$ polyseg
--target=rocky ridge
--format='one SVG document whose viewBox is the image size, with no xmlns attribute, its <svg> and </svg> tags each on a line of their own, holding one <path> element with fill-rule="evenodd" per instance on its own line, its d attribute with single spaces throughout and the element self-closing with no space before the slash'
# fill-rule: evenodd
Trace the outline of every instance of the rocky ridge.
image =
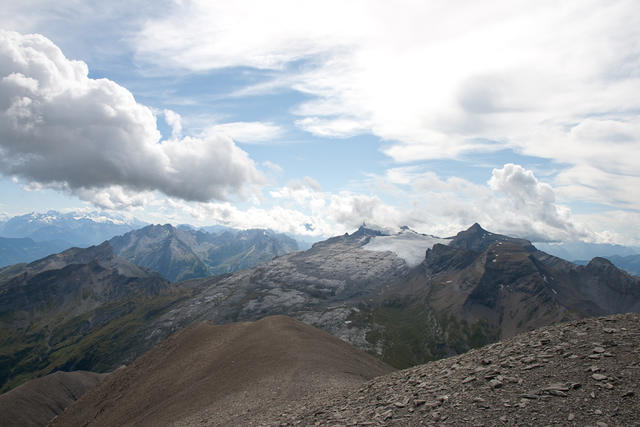
<svg viewBox="0 0 640 427">
<path fill-rule="evenodd" d="M 267 425 L 291 426 L 304 425 L 349 426 L 493 425 L 586 425 L 603 427 L 617 425 L 640 425 L 640 314 L 623 314 L 599 318 L 591 318 L 545 327 L 459 355 L 376 378 L 346 393 L 339 393 L 325 401 L 312 399 L 288 408 L 278 417 L 271 420 Z"/>
<path fill-rule="evenodd" d="M 256 322 L 240 322 L 219 326 L 204 322 L 187 327 L 162 342 L 129 365 L 113 372 L 97 387 L 90 391 L 51 423 L 55 426 L 192 425 L 247 426 L 263 424 L 263 420 L 281 413 L 282 406 L 313 396 L 322 395 L 328 390 L 336 391 L 358 385 L 369 379 L 394 370 L 375 358 L 320 330 L 285 316 L 268 316 Z"/>
</svg>

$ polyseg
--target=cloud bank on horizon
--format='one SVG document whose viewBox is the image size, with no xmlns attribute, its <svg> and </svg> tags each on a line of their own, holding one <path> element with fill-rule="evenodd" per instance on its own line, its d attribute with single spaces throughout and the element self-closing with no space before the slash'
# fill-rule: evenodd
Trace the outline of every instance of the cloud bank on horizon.
<svg viewBox="0 0 640 427">
<path fill-rule="evenodd" d="M 0 172 L 30 189 L 52 188 L 107 209 L 148 209 L 149 218 L 218 222 L 239 227 L 265 227 L 302 234 L 329 235 L 351 230 L 364 221 L 396 226 L 405 225 L 433 234 L 447 235 L 477 221 L 492 230 L 538 240 L 581 240 L 640 244 L 640 59 L 640 7 L 635 1 L 493 2 L 489 5 L 475 2 L 280 2 L 167 1 L 162 8 L 146 4 L 137 15 L 125 1 L 100 12 L 74 2 L 62 2 L 58 8 L 37 1 L 28 6 L 6 6 L 14 20 L 0 19 L 0 25 L 20 32 L 0 32 Z M 180 109 L 176 103 L 142 105 L 131 90 L 107 78 L 92 78 L 86 62 L 68 59 L 54 41 L 70 15 L 86 20 L 84 25 L 106 30 L 106 19 L 126 34 L 101 34 L 101 39 L 130 50 L 134 83 L 163 76 L 172 81 L 228 71 L 235 77 L 222 99 L 247 110 L 227 119 L 206 121 L 197 133 L 188 127 L 198 116 L 218 113 Z M 327 186 L 322 176 L 282 178 L 290 166 L 282 158 L 254 159 L 289 134 L 306 135 L 329 144 L 345 144 L 363 134 L 377 138 L 370 149 L 384 154 L 383 162 L 359 165 L 360 178 L 340 186 Z M 255 103 L 289 93 L 298 94 L 283 116 L 256 110 Z M 485 165 L 483 176 L 463 177 L 461 170 L 476 159 Z M 437 160 L 453 165 L 450 173 L 431 170 Z M 172 130 L 163 138 L 157 121 L 164 121 Z"/>
</svg>

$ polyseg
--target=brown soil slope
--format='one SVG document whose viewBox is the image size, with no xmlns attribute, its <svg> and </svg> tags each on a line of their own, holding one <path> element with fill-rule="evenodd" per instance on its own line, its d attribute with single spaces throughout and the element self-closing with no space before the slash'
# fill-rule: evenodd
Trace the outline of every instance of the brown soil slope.
<svg viewBox="0 0 640 427">
<path fill-rule="evenodd" d="M 581 320 L 542 328 L 452 358 L 444 359 L 377 378 L 347 392 L 338 393 L 329 400 L 311 400 L 296 403 L 288 416 L 279 416 L 268 421 L 266 425 L 307 425 L 340 426 L 353 425 L 400 426 L 437 425 L 469 426 L 512 425 L 640 426 L 640 313 Z"/>
<path fill-rule="evenodd" d="M 86 371 L 64 372 L 59 371 L 50 375 L 32 380 L 0 396 L 0 426 L 44 426 L 54 417 L 64 411 L 64 409 L 98 384 L 106 375 Z"/>
<path fill-rule="evenodd" d="M 280 414 L 282 405 L 329 390 L 334 391 L 357 385 L 368 379 L 390 372 L 392 368 L 350 345 L 324 332 L 285 316 L 272 316 L 253 323 L 239 323 L 217 326 L 205 322 L 191 326 L 173 335 L 126 367 L 113 373 L 98 387 L 88 393 L 54 421 L 53 425 L 84 425 L 116 426 L 129 425 L 255 425 L 262 419 Z"/>
</svg>

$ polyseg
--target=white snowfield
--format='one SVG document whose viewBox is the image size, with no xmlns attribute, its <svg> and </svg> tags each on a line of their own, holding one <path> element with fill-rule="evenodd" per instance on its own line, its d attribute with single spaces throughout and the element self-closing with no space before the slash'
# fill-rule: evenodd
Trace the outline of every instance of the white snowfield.
<svg viewBox="0 0 640 427">
<path fill-rule="evenodd" d="M 449 244 L 450 239 L 446 239 L 417 233 L 411 230 L 404 230 L 399 233 L 387 236 L 378 236 L 372 237 L 370 241 L 361 248 L 373 251 L 389 251 L 394 253 L 405 261 L 409 267 L 414 267 L 421 263 L 425 258 L 426 250 L 432 248 L 436 243 Z"/>
</svg>

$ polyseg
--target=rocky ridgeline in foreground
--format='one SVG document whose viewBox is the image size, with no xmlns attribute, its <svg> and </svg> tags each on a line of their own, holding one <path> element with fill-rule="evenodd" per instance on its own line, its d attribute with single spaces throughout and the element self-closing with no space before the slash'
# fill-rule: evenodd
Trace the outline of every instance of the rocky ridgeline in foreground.
<svg viewBox="0 0 640 427">
<path fill-rule="evenodd" d="M 640 314 L 624 314 L 595 319 L 587 319 L 546 327 L 454 357 L 437 361 L 374 379 L 348 393 L 337 395 L 332 399 L 322 402 L 310 400 L 283 413 L 273 425 L 376 425 L 412 426 L 417 425 L 591 425 L 595 426 L 640 425 Z"/>
</svg>

